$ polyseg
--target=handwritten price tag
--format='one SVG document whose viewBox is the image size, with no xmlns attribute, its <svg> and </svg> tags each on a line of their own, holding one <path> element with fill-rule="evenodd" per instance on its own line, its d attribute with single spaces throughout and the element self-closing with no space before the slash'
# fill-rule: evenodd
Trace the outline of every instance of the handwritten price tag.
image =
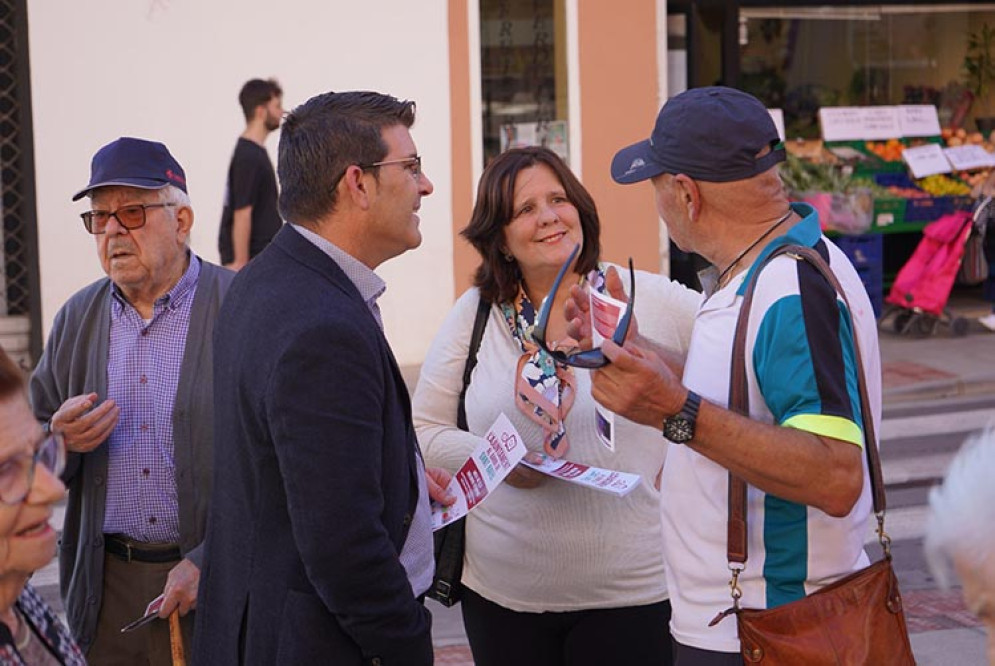
<svg viewBox="0 0 995 666">
<path fill-rule="evenodd" d="M 878 107 L 822 107 L 818 113 L 824 141 L 875 140 L 883 140 L 901 137 L 897 106 L 880 106 Z"/>
<path fill-rule="evenodd" d="M 930 175 L 951 172 L 951 166 L 941 147 L 937 144 L 929 144 L 921 146 L 903 149 L 902 154 L 903 158 L 908 165 L 914 177 L 921 178 Z"/>
</svg>

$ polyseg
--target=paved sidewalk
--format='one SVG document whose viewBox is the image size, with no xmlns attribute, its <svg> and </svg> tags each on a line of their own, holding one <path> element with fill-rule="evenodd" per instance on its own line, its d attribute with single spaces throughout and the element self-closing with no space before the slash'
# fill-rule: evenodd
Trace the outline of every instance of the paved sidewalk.
<svg viewBox="0 0 995 666">
<path fill-rule="evenodd" d="M 987 640 L 985 630 L 975 616 L 964 607 L 959 588 L 950 590 L 920 590 L 903 592 L 903 599 L 912 646 L 919 666 L 985 666 L 987 662 Z"/>
<path fill-rule="evenodd" d="M 954 336 L 949 326 L 940 326 L 934 334 L 927 337 L 894 334 L 886 321 L 880 332 L 880 345 L 883 374 L 883 390 L 885 407 L 912 401 L 936 401 L 974 395 L 995 393 L 995 334 L 979 324 L 976 318 L 989 312 L 989 306 L 979 300 L 954 297 L 951 304 L 954 315 L 968 320 L 968 334 L 962 337 Z"/>
</svg>

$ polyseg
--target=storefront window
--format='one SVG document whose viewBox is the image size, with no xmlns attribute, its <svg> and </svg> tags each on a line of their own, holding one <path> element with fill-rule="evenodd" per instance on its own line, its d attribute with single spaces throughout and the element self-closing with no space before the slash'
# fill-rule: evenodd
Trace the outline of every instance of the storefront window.
<svg viewBox="0 0 995 666">
<path fill-rule="evenodd" d="M 982 115 L 983 100 L 974 100 L 963 67 L 969 36 L 987 25 L 995 31 L 995 4 L 945 4 L 927 5 L 837 5 L 822 7 L 748 7 L 740 11 L 740 87 L 756 95 L 770 107 L 783 109 L 787 138 L 818 138 L 818 108 L 825 106 L 859 106 L 897 104 L 931 104 L 937 106 L 941 126 L 975 128 L 974 117 Z"/>
<path fill-rule="evenodd" d="M 519 145 L 547 145 L 567 159 L 567 108 L 564 24 L 565 0 L 481 0 L 480 4 L 483 135 L 485 163 L 508 147 Z"/>
</svg>

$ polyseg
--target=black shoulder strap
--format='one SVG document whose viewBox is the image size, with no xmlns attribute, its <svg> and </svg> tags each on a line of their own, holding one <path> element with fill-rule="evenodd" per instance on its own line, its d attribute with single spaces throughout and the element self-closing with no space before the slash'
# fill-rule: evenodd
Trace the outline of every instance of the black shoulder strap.
<svg viewBox="0 0 995 666">
<path fill-rule="evenodd" d="M 464 368 L 462 389 L 460 393 L 457 416 L 457 427 L 462 430 L 468 431 L 465 407 L 465 398 L 471 379 L 472 372 L 477 362 L 477 354 L 487 322 L 491 307 L 490 303 L 481 298 L 478 304 L 473 330 L 469 344 L 468 355 Z"/>
</svg>

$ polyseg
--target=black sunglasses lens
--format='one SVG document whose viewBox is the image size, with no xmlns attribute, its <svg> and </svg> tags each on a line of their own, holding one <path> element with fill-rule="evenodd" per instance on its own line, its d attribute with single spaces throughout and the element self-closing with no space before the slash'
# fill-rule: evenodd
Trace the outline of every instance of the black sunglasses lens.
<svg viewBox="0 0 995 666">
<path fill-rule="evenodd" d="M 608 364 L 608 360 L 603 354 L 600 349 L 592 349 L 569 354 L 570 355 L 561 353 L 556 357 L 558 361 L 567 365 L 588 369 L 594 369 L 603 367 Z"/>
</svg>

